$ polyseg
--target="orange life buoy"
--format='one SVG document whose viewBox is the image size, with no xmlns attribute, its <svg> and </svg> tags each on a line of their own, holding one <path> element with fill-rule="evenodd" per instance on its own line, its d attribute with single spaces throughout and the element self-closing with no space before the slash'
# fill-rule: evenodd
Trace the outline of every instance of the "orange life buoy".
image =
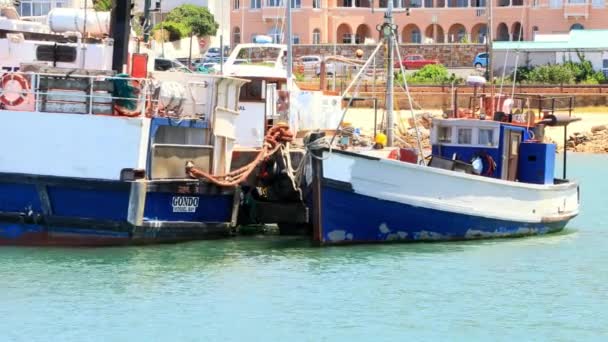
<svg viewBox="0 0 608 342">
<path fill-rule="evenodd" d="M 2 76 L 2 78 L 0 82 L 2 90 L 0 97 L 0 102 L 7 106 L 17 106 L 21 104 L 25 101 L 27 94 L 27 90 L 29 89 L 29 85 L 27 80 L 24 76 L 20 74 L 11 73 L 7 73 Z M 21 87 L 21 91 L 18 92 L 19 96 L 15 99 L 11 100 L 7 98 L 5 89 L 10 81 L 16 81 L 19 85 Z"/>
</svg>

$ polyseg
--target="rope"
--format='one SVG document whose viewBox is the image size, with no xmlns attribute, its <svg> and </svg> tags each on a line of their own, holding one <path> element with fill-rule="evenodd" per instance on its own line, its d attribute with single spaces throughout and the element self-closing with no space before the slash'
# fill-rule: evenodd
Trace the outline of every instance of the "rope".
<svg viewBox="0 0 608 342">
<path fill-rule="evenodd" d="M 312 165 L 312 158 L 319 160 L 327 160 L 331 155 L 332 151 L 332 147 L 330 142 L 324 137 L 318 139 L 310 142 L 310 137 L 311 133 L 308 133 L 304 140 L 305 155 L 304 155 L 295 171 L 295 181 L 297 185 L 301 184 L 302 177 L 305 175 L 306 165 Z M 327 157 L 317 156 L 312 152 L 314 152 L 323 149 L 328 149 L 329 153 Z"/>
<path fill-rule="evenodd" d="M 185 168 L 186 172 L 191 178 L 198 179 L 203 179 L 222 187 L 233 187 L 247 180 L 250 175 L 264 160 L 273 155 L 278 151 L 282 149 L 284 145 L 293 141 L 294 135 L 289 131 L 289 127 L 284 124 L 280 124 L 274 126 L 269 129 L 265 137 L 264 145 L 254 160 L 248 164 L 238 169 L 223 175 L 212 175 L 200 169 L 196 168 L 192 161 L 187 161 Z"/>
<path fill-rule="evenodd" d="M 409 102 L 411 117 L 414 123 L 414 125 L 419 153 L 422 161 L 424 158 L 421 140 L 421 136 L 420 131 L 416 122 L 416 117 L 414 111 L 414 107 L 412 98 L 407 81 L 404 66 L 399 62 L 401 74 L 403 79 L 403 85 L 405 88 L 406 94 Z M 400 61 L 402 60 L 401 55 L 396 37 L 393 35 L 392 39 L 394 44 L 397 55 Z"/>
</svg>

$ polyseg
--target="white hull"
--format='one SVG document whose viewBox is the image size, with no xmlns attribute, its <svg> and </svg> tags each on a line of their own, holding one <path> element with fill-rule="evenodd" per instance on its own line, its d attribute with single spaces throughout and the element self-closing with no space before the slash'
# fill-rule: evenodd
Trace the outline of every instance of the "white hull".
<svg viewBox="0 0 608 342">
<path fill-rule="evenodd" d="M 574 181 L 561 184 L 542 185 L 513 182 L 455 172 L 387 159 L 379 159 L 336 152 L 329 155 L 325 151 L 325 156 L 330 158 L 323 161 L 323 175 L 325 179 L 351 184 L 353 191 L 357 194 L 408 205 L 454 213 L 464 213 L 478 217 L 511 221 L 534 223 L 558 221 L 566 217 L 576 216 L 579 211 L 578 186 Z"/>
</svg>

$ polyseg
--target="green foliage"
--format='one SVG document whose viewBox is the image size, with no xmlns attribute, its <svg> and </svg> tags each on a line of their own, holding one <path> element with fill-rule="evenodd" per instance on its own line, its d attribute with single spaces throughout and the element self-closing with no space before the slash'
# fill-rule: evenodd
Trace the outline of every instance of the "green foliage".
<svg viewBox="0 0 608 342">
<path fill-rule="evenodd" d="M 156 40 L 171 41 L 179 40 L 189 36 L 191 31 L 189 27 L 184 24 L 180 22 L 164 21 L 154 27 L 152 31 Z"/>
<path fill-rule="evenodd" d="M 534 68 L 527 65 L 526 66 L 518 67 L 515 76 L 515 82 L 518 83 L 522 83 L 528 81 L 530 77 L 530 73 L 532 72 Z M 513 76 L 509 76 L 511 77 L 508 77 L 509 81 L 513 81 Z"/>
<path fill-rule="evenodd" d="M 303 82 L 305 80 L 305 76 L 304 72 L 296 70 L 294 70 L 293 75 L 296 81 L 301 82 Z"/>
<path fill-rule="evenodd" d="M 607 81 L 603 73 L 595 71 L 591 62 L 585 58 L 584 54 L 577 52 L 578 58 L 581 62 L 574 62 L 570 60 L 563 60 L 563 64 L 559 65 L 547 65 L 534 67 L 524 66 L 518 68 L 515 81 L 518 83 L 541 84 L 599 84 Z M 512 74 L 511 79 L 514 78 Z"/>
<path fill-rule="evenodd" d="M 431 85 L 446 84 L 450 84 L 455 81 L 457 83 L 461 83 L 463 79 L 456 78 L 454 74 L 450 75 L 446 67 L 440 64 L 429 64 L 417 71 L 412 74 L 406 76 L 408 84 L 426 84 Z M 401 72 L 397 72 L 395 76 L 395 81 L 400 84 L 403 84 L 403 78 Z"/>
<path fill-rule="evenodd" d="M 562 65 L 545 65 L 534 68 L 529 74 L 528 82 L 536 84 L 574 84 L 576 80 L 576 77 L 572 69 L 566 66 Z"/>
<path fill-rule="evenodd" d="M 173 22 L 185 25 L 189 30 L 188 34 L 193 34 L 200 37 L 204 36 L 215 35 L 220 25 L 215 20 L 213 16 L 206 7 L 198 6 L 189 4 L 185 4 L 175 8 L 169 12 L 166 18 L 167 22 Z"/>
<path fill-rule="evenodd" d="M 93 0 L 94 7 L 95 11 L 107 12 L 112 10 L 112 0 Z"/>
</svg>

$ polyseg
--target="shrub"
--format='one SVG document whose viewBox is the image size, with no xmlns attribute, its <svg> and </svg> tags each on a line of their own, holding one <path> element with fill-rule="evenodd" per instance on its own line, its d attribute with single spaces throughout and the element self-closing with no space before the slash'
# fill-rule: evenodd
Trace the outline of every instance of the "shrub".
<svg viewBox="0 0 608 342">
<path fill-rule="evenodd" d="M 562 65 L 546 65 L 542 66 L 536 67 L 529 73 L 529 82 L 533 83 L 546 84 L 571 84 L 575 83 L 576 79 L 573 70 L 569 67 Z"/>
<path fill-rule="evenodd" d="M 432 84 L 430 85 L 451 83 L 454 81 L 460 82 L 463 80 L 456 78 L 455 74 L 449 75 L 448 71 L 446 67 L 440 64 L 431 64 L 425 66 L 419 70 L 407 76 L 407 80 L 408 84 Z M 395 79 L 397 83 L 403 84 L 403 78 L 401 72 L 399 72 L 395 75 Z"/>
<path fill-rule="evenodd" d="M 153 33 L 156 40 L 161 40 L 168 41 L 172 41 L 179 40 L 186 37 L 190 36 L 190 30 L 187 26 L 182 23 L 170 21 L 163 21 L 165 22 L 156 25 L 153 29 Z"/>
</svg>

